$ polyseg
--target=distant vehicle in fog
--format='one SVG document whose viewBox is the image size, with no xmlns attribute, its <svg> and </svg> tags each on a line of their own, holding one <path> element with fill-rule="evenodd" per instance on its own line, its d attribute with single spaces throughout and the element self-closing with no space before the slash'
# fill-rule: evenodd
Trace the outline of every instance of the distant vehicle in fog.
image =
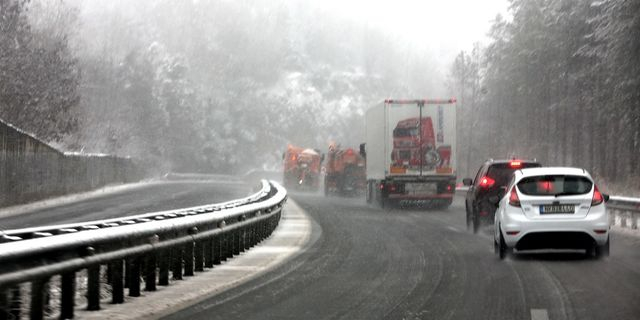
<svg viewBox="0 0 640 320">
<path fill-rule="evenodd" d="M 290 145 L 289 144 L 286 151 L 283 155 L 283 182 L 285 187 L 290 189 L 312 191 L 316 191 L 319 189 L 320 181 L 320 170 L 323 157 L 318 150 L 301 148 Z"/>
<path fill-rule="evenodd" d="M 476 233 L 483 224 L 489 224 L 493 223 L 496 206 L 488 200 L 493 196 L 502 196 L 512 174 L 515 170 L 542 166 L 534 160 L 519 160 L 515 159 L 507 160 L 497 160 L 489 159 L 481 166 L 473 180 L 468 178 L 463 179 L 463 184 L 469 187 L 465 198 L 466 218 L 467 229 Z"/>
<path fill-rule="evenodd" d="M 585 249 L 587 255 L 597 257 L 608 256 L 610 244 L 609 233 L 609 217 L 605 205 L 610 197 L 600 192 L 588 172 L 581 168 L 544 167 L 516 170 L 513 175 L 502 198 L 493 195 L 491 201 L 498 205 L 495 217 L 494 248 L 497 255 L 502 259 L 512 252 L 514 248 L 519 251 L 533 249 Z"/>
<path fill-rule="evenodd" d="M 343 196 L 361 194 L 364 192 L 366 183 L 365 166 L 365 160 L 363 156 L 351 148 L 344 149 L 335 144 L 330 144 L 327 155 L 326 170 L 324 182 L 324 192 L 325 196 L 332 194 L 337 194 Z"/>
</svg>

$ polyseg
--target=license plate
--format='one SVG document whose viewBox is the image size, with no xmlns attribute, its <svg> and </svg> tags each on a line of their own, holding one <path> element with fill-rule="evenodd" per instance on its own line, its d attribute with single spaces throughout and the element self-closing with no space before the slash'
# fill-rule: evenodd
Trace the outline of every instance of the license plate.
<svg viewBox="0 0 640 320">
<path fill-rule="evenodd" d="M 564 213 L 569 214 L 573 214 L 575 211 L 575 205 L 570 204 L 572 205 L 541 205 L 540 208 L 540 214 L 560 214 Z"/>
<path fill-rule="evenodd" d="M 407 183 L 405 186 L 405 191 L 409 194 L 428 194 L 432 195 L 437 193 L 437 185 L 433 183 Z"/>
</svg>

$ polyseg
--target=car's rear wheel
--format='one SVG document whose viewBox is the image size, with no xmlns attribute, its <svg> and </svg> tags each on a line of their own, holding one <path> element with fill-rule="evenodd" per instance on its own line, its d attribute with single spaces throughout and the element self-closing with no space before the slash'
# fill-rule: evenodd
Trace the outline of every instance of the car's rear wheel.
<svg viewBox="0 0 640 320">
<path fill-rule="evenodd" d="M 606 243 L 602 245 L 600 245 L 594 244 L 593 252 L 596 259 L 607 257 L 609 256 L 610 252 L 610 242 L 608 238 L 606 242 Z"/>
<path fill-rule="evenodd" d="M 494 248 L 497 249 L 498 256 L 500 260 L 504 259 L 512 253 L 512 249 L 507 246 L 505 241 L 504 240 L 501 230 L 499 230 L 499 243 L 495 243 L 495 239 L 494 242 Z"/>
<path fill-rule="evenodd" d="M 474 208 L 472 218 L 472 225 L 473 233 L 476 234 L 477 234 L 480 228 L 481 221 L 478 213 Z"/>
</svg>

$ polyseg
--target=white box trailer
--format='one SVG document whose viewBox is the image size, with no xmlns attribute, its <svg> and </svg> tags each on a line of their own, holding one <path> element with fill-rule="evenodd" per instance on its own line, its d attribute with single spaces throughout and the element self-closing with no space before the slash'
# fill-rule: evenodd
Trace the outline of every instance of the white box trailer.
<svg viewBox="0 0 640 320">
<path fill-rule="evenodd" d="M 455 191 L 456 175 L 456 99 L 437 99 L 395 100 L 389 99 L 368 109 L 365 116 L 366 128 L 366 140 L 360 151 L 366 155 L 367 190 L 366 194 L 367 202 L 374 202 L 384 206 L 390 202 L 411 201 L 418 201 L 441 206 L 451 205 Z"/>
</svg>

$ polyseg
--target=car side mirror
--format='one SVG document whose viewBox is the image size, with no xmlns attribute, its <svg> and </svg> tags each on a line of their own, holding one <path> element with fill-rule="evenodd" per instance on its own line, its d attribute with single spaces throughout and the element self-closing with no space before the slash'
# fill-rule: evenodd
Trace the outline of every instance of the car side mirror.
<svg viewBox="0 0 640 320">
<path fill-rule="evenodd" d="M 469 178 L 464 178 L 463 181 L 463 185 L 466 186 L 471 186 L 473 184 L 473 180 Z"/>
<path fill-rule="evenodd" d="M 610 200 L 610 195 L 606 194 L 603 194 L 604 201 L 607 202 Z"/>
<path fill-rule="evenodd" d="M 494 205 L 498 205 L 499 201 L 500 203 L 500 198 L 497 196 L 492 196 L 488 198 L 489 202 L 493 204 Z"/>
</svg>

